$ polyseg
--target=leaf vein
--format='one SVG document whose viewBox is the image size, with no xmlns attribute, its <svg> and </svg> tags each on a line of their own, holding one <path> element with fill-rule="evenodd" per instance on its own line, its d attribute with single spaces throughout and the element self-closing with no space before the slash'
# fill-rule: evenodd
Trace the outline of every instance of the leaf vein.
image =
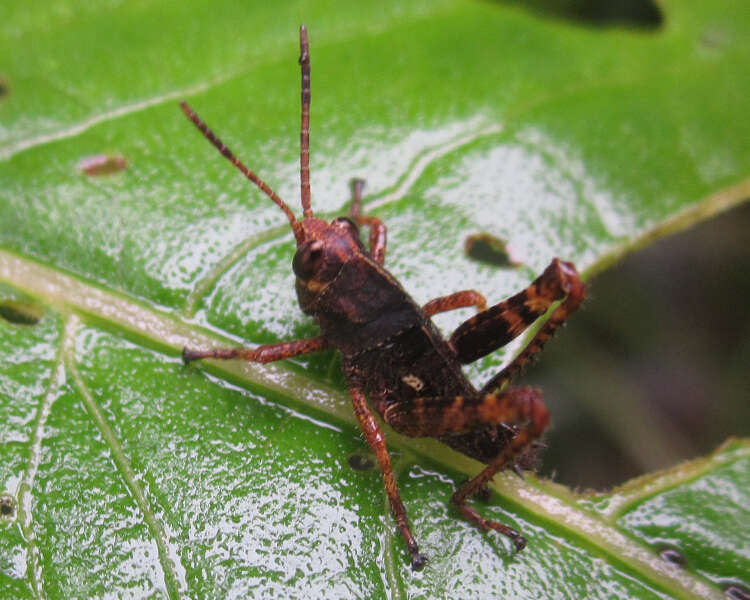
<svg viewBox="0 0 750 600">
<path fill-rule="evenodd" d="M 19 522 L 28 547 L 28 569 L 31 576 L 30 580 L 33 592 L 39 598 L 45 598 L 41 558 L 33 526 L 32 492 L 37 471 L 41 462 L 43 440 L 45 427 L 50 414 L 52 406 L 59 394 L 60 389 L 65 380 L 65 363 L 64 358 L 68 348 L 74 338 L 75 330 L 75 322 L 69 318 L 65 324 L 55 361 L 52 377 L 36 416 L 29 455 L 29 459 L 19 489 Z"/>
<path fill-rule="evenodd" d="M 180 598 L 187 594 L 187 584 L 184 566 L 180 562 L 178 552 L 170 543 L 165 530 L 150 504 L 134 470 L 121 444 L 92 395 L 76 367 L 74 351 L 72 344 L 67 347 L 65 354 L 65 362 L 68 370 L 89 414 L 100 432 L 111 453 L 125 484 L 131 493 L 142 514 L 150 532 L 157 546 L 161 565 L 165 576 L 166 592 L 170 598 Z M 69 320 L 75 324 L 80 320 L 73 315 Z"/>
</svg>

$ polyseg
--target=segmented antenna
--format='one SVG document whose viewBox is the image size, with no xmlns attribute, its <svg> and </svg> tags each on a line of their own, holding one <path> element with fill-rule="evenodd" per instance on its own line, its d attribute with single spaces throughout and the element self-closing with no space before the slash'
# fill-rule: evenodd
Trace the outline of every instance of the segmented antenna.
<svg viewBox="0 0 750 600">
<path fill-rule="evenodd" d="M 301 191 L 301 201 L 305 218 L 312 217 L 309 164 L 309 123 L 311 94 L 310 81 L 310 63 L 308 37 L 306 27 L 301 24 L 300 29 L 300 55 L 299 62 L 301 66 L 301 131 L 300 138 L 301 142 L 300 165 Z"/>
<path fill-rule="evenodd" d="M 209 141 L 218 149 L 221 154 L 231 162 L 251 181 L 255 184 L 276 204 L 284 211 L 291 225 L 298 244 L 305 240 L 300 224 L 296 220 L 293 213 L 283 200 L 263 181 L 253 172 L 246 167 L 208 127 L 192 109 L 188 106 L 186 102 L 182 101 L 179 103 L 181 108 L 186 115 Z"/>
</svg>

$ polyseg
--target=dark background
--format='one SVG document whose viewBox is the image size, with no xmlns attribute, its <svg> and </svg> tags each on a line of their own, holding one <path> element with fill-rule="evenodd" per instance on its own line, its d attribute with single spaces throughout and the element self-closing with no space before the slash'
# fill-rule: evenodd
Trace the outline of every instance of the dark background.
<svg viewBox="0 0 750 600">
<path fill-rule="evenodd" d="M 709 453 L 728 437 L 750 435 L 750 202 L 733 210 L 678 234 L 666 238 L 628 256 L 620 263 L 589 282 L 589 299 L 521 379 L 542 388 L 553 419 L 540 472 L 572 487 L 604 489 L 637 475 Z"/>
</svg>

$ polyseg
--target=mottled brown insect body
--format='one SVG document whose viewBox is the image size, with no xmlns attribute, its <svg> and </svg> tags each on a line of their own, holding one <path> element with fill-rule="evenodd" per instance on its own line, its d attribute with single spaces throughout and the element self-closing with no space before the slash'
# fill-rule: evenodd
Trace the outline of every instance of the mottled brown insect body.
<svg viewBox="0 0 750 600">
<path fill-rule="evenodd" d="M 313 316 L 322 331 L 318 337 L 263 346 L 253 349 L 222 349 L 203 351 L 182 349 L 185 363 L 203 358 L 240 359 L 265 363 L 334 347 L 340 353 L 354 412 L 380 466 L 393 513 L 416 570 L 426 563 L 414 538 L 396 484 L 384 436 L 370 406 L 396 431 L 412 437 L 435 437 L 455 449 L 486 464 L 484 469 L 457 490 L 451 499 L 463 516 L 485 531 L 493 529 L 509 537 L 519 551 L 527 543 L 520 534 L 506 525 L 485 519 L 466 503 L 473 495 L 485 492 L 487 482 L 499 471 L 510 467 L 518 472 L 533 443 L 545 430 L 550 420 L 539 391 L 529 388 L 511 388 L 507 384 L 584 299 L 585 288 L 572 264 L 554 259 L 541 275 L 524 290 L 505 301 L 487 309 L 484 297 L 474 290 L 462 290 L 419 306 L 385 268 L 386 227 L 378 218 L 360 214 L 363 181 L 354 180 L 351 218 L 338 218 L 329 223 L 314 216 L 310 202 L 309 149 L 310 66 L 307 33 L 303 25 L 300 30 L 302 84 L 301 177 L 303 220 L 297 220 L 289 207 L 260 178 L 237 159 L 185 103 L 181 103 L 184 112 L 221 153 L 273 200 L 286 213 L 298 245 L 292 264 L 296 277 L 296 290 L 302 311 Z M 464 375 L 460 366 L 474 361 L 511 341 L 559 301 L 543 326 L 516 359 L 477 391 Z M 448 340 L 444 339 L 431 320 L 433 314 L 474 305 L 480 312 L 457 328 Z M 362 242 L 358 226 L 369 226 L 369 247 Z"/>
</svg>

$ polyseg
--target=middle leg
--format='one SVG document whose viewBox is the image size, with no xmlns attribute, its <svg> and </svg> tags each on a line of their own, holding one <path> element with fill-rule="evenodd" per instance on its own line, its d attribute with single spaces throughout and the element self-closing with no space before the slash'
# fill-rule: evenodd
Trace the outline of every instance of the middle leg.
<svg viewBox="0 0 750 600">
<path fill-rule="evenodd" d="M 363 179 L 353 179 L 351 182 L 352 194 L 352 202 L 350 212 L 350 217 L 360 226 L 368 226 L 370 230 L 369 239 L 369 249 L 372 256 L 380 265 L 384 264 L 386 245 L 387 229 L 384 223 L 376 217 L 361 215 L 360 213 L 362 193 L 365 183 Z"/>
<path fill-rule="evenodd" d="M 393 514 L 411 557 L 411 565 L 413 570 L 421 570 L 427 561 L 426 557 L 420 553 L 417 543 L 411 531 L 407 516 L 405 507 L 400 497 L 389 454 L 386 445 L 384 436 L 367 403 L 366 398 L 361 388 L 352 382 L 349 382 L 349 390 L 355 413 L 366 440 L 375 453 L 381 469 L 384 484 L 390 503 Z"/>
<path fill-rule="evenodd" d="M 439 313 L 461 308 L 476 306 L 477 310 L 481 312 L 487 309 L 486 300 L 484 296 L 475 290 L 463 290 L 449 295 L 436 298 L 423 305 L 422 309 L 426 314 L 429 317 Z"/>
</svg>

